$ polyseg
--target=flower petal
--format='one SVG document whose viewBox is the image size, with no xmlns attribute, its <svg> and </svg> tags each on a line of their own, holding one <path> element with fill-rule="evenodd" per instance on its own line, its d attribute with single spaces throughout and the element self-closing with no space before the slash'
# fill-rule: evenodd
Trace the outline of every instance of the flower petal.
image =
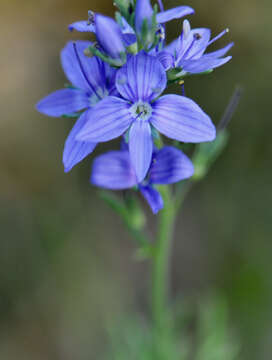
<svg viewBox="0 0 272 360">
<path fill-rule="evenodd" d="M 124 45 L 122 38 L 122 34 L 119 25 L 111 18 L 100 14 L 96 14 L 95 19 L 96 30 L 96 34 L 97 40 L 107 54 L 113 58 L 119 58 L 121 53 L 126 51 Z"/>
<path fill-rule="evenodd" d="M 189 73 L 201 73 L 221 66 L 230 61 L 232 57 L 228 55 L 228 57 L 218 59 L 213 57 L 203 57 L 197 60 L 188 60 L 183 62 L 182 66 L 183 70 Z"/>
<path fill-rule="evenodd" d="M 66 172 L 70 171 L 75 165 L 81 161 L 93 151 L 96 145 L 96 143 L 77 141 L 76 137 L 79 132 L 86 123 L 87 119 L 87 112 L 84 112 L 79 118 L 76 122 L 68 136 L 66 140 L 63 155 L 63 161 L 64 167 Z"/>
<path fill-rule="evenodd" d="M 175 56 L 176 50 L 178 46 L 178 42 L 180 42 L 180 37 L 174 40 L 163 49 L 164 53 L 165 51 L 167 52 L 174 56 Z"/>
<path fill-rule="evenodd" d="M 161 149 L 155 153 L 149 173 L 149 178 L 152 183 L 161 184 L 169 184 L 181 181 L 188 178 L 192 176 L 194 172 L 194 167 L 190 159 L 181 151 L 173 147 L 169 146 L 166 146 Z"/>
<path fill-rule="evenodd" d="M 129 46 L 137 42 L 137 38 L 135 34 L 122 34 L 122 38 L 125 45 L 126 46 L 128 47 Z"/>
<path fill-rule="evenodd" d="M 183 61 L 187 59 L 195 59 L 200 58 L 205 51 L 208 45 L 209 40 L 211 35 L 210 29 L 204 28 L 199 28 L 190 30 L 190 24 L 186 19 L 183 23 L 183 31 L 176 44 L 177 45 L 176 50 L 176 58 L 177 56 L 176 65 L 178 66 L 182 66 Z"/>
<path fill-rule="evenodd" d="M 148 102 L 157 97 L 164 91 L 167 81 L 166 73 L 162 65 L 158 59 L 143 52 L 140 53 L 130 58 L 126 64 L 117 72 L 116 79 L 116 86 L 118 91 L 124 98 L 134 102 L 140 100 Z"/>
<path fill-rule="evenodd" d="M 124 17 L 121 17 L 120 20 L 120 24 L 122 33 L 125 34 L 133 34 L 135 35 L 134 29 L 132 28 Z"/>
<path fill-rule="evenodd" d="M 112 151 L 97 157 L 94 161 L 92 171 L 91 179 L 91 183 L 97 186 L 108 189 L 119 190 L 131 188 L 137 184 L 135 173 L 131 165 L 128 151 Z"/>
<path fill-rule="evenodd" d="M 163 66 L 164 66 L 165 70 L 169 70 L 170 68 L 174 67 L 174 58 L 172 54 L 166 51 L 161 51 L 157 56 L 157 57 Z"/>
<path fill-rule="evenodd" d="M 234 42 L 233 42 L 229 44 L 223 48 L 213 52 L 207 53 L 201 58 L 204 58 L 209 57 L 209 58 L 213 57 L 214 58 L 218 58 L 222 57 L 234 46 Z"/>
<path fill-rule="evenodd" d="M 90 58 L 84 55 L 84 50 L 89 47 L 92 43 L 88 41 L 77 41 L 75 42 L 68 42 L 64 49 L 62 50 L 61 55 L 62 66 L 66 76 L 73 85 L 80 89 L 83 89 L 91 93 L 95 90 L 101 89 L 100 92 L 105 90 L 106 79 L 105 78 L 105 70 L 104 65 L 101 60 L 96 57 Z M 75 52 L 74 44 L 75 44 L 80 61 L 82 65 L 81 69 L 78 59 Z M 82 73 L 82 67 L 85 74 L 86 76 Z M 85 81 L 87 76 L 88 81 L 89 82 Z"/>
<path fill-rule="evenodd" d="M 199 28 L 191 30 L 190 35 L 194 39 L 191 41 L 194 41 L 192 46 L 191 47 L 186 53 L 185 59 L 197 59 L 201 57 L 205 51 L 208 45 L 211 36 L 211 32 L 210 29 L 206 28 Z"/>
<path fill-rule="evenodd" d="M 41 100 L 36 106 L 36 107 L 39 112 L 49 116 L 55 117 L 59 117 L 63 115 L 70 114 L 79 111 L 88 107 L 89 105 L 89 99 L 86 93 L 80 90 L 74 89 L 61 89 L 54 92 L 49 95 Z"/>
<path fill-rule="evenodd" d="M 153 213 L 156 214 L 162 209 L 164 205 L 162 197 L 158 190 L 150 186 L 140 186 L 140 190 L 142 194 L 148 203 L 151 208 Z"/>
<path fill-rule="evenodd" d="M 95 33 L 95 28 L 94 24 L 90 24 L 88 21 L 84 20 L 82 21 L 75 22 L 69 25 L 68 28 L 71 31 L 75 30 L 81 32 L 90 32 Z"/>
<path fill-rule="evenodd" d="M 208 115 L 204 113 L 198 105 L 189 98 L 177 95 L 165 95 L 157 100 L 153 105 L 153 113 L 150 120 L 153 126 L 160 132 L 166 136 L 173 139 L 184 142 L 198 143 L 199 142 L 211 141 L 215 139 L 216 133 L 216 129 Z"/>
<path fill-rule="evenodd" d="M 161 12 L 157 14 L 156 19 L 158 23 L 164 23 L 170 21 L 174 19 L 178 19 L 187 15 L 193 14 L 195 10 L 188 6 L 180 6 L 175 8 L 174 8 Z"/>
<path fill-rule="evenodd" d="M 143 181 L 147 173 L 151 163 L 153 147 L 153 143 L 151 133 L 151 129 L 149 123 L 146 121 L 136 120 L 132 125 L 129 134 L 129 146 L 130 158 L 133 166 L 135 170 L 138 181 L 139 182 Z"/>
<path fill-rule="evenodd" d="M 126 101 L 116 97 L 109 96 L 102 100 L 94 107 L 88 111 L 88 120 L 86 124 L 76 137 L 77 140 L 95 142 L 104 142 L 115 138 L 123 134 L 127 130 L 131 123 L 133 119 L 131 117 L 129 110 L 129 105 Z"/>
<path fill-rule="evenodd" d="M 151 5 L 150 0 L 138 0 L 136 1 L 135 18 L 135 26 L 137 33 L 141 33 L 143 22 L 146 21 L 150 28 L 151 25 L 152 27 L 152 20 L 153 10 Z"/>
</svg>

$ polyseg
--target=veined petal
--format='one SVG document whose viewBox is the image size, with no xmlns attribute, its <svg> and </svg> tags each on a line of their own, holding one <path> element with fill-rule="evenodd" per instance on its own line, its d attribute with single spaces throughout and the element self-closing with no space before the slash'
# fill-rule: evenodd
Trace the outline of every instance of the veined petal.
<svg viewBox="0 0 272 360">
<path fill-rule="evenodd" d="M 161 12 L 157 14 L 156 19 L 158 23 L 164 23 L 170 21 L 174 19 L 178 19 L 187 15 L 193 14 L 195 10 L 188 6 L 180 6 L 175 8 L 174 8 Z"/>
<path fill-rule="evenodd" d="M 140 190 L 142 194 L 148 203 L 151 208 L 153 213 L 156 214 L 162 209 L 164 205 L 162 197 L 159 192 L 159 191 L 154 188 L 150 186 L 140 186 Z"/>
<path fill-rule="evenodd" d="M 127 189 L 137 185 L 136 175 L 131 165 L 128 151 L 112 151 L 97 157 L 94 161 L 92 171 L 91 179 L 91 183 L 97 186 L 108 189 L 119 190 Z"/>
<path fill-rule="evenodd" d="M 82 21 L 75 22 L 69 25 L 68 28 L 71 31 L 75 30 L 81 32 L 90 32 L 95 33 L 95 28 L 94 24 L 90 24 L 88 21 L 84 20 Z"/>
<path fill-rule="evenodd" d="M 109 96 L 99 102 L 96 106 L 89 110 L 87 116 L 88 120 L 83 128 L 79 133 L 76 138 L 76 140 L 95 142 L 104 142 L 115 138 L 123 134 L 129 127 L 133 119 L 131 117 L 129 110 L 130 105 L 126 101 L 116 97 Z"/>
<path fill-rule="evenodd" d="M 89 105 L 89 99 L 86 93 L 80 90 L 74 89 L 61 89 L 54 92 L 44 98 L 38 103 L 36 107 L 38 111 L 46 115 L 54 117 L 59 117 L 66 114 L 70 114 L 79 111 L 88 107 Z"/>
<path fill-rule="evenodd" d="M 103 92 L 105 89 L 105 85 L 106 83 L 104 66 L 101 60 L 96 57 L 90 58 L 84 55 L 84 50 L 93 44 L 88 41 L 76 41 L 76 42 L 68 42 L 64 49 L 62 50 L 61 55 L 62 66 L 66 76 L 72 84 L 78 88 L 83 89 L 91 93 L 99 89 Z M 82 67 L 82 69 L 80 65 L 74 47 L 74 43 L 76 47 L 77 51 Z M 88 82 L 85 80 L 87 76 Z"/>
<path fill-rule="evenodd" d="M 188 21 L 184 21 L 183 26 L 183 31 L 177 43 L 176 52 L 176 65 L 179 66 L 181 65 L 183 60 L 188 59 L 193 59 L 201 57 L 205 51 L 208 45 L 209 40 L 211 35 L 210 29 L 205 28 L 201 28 L 190 30 L 190 24 Z"/>
<path fill-rule="evenodd" d="M 180 38 L 178 38 L 174 40 L 163 49 L 164 52 L 167 52 L 174 56 L 175 56 L 176 51 L 178 44 L 178 43 L 180 40 Z"/>
<path fill-rule="evenodd" d="M 113 58 L 119 58 L 121 53 L 126 51 L 124 45 L 122 38 L 122 34 L 119 25 L 111 18 L 100 14 L 96 14 L 95 19 L 96 33 L 97 39 L 99 43 L 107 54 Z"/>
<path fill-rule="evenodd" d="M 161 133 L 170 138 L 183 142 L 196 143 L 215 140 L 216 130 L 209 116 L 203 112 L 199 106 L 189 98 L 177 95 L 165 95 L 157 100 L 153 105 L 153 113 L 150 120 L 153 126 Z"/>
<path fill-rule="evenodd" d="M 195 29 L 191 30 L 190 34 L 193 38 L 193 43 L 189 50 L 186 52 L 185 59 L 197 59 L 201 57 L 205 51 L 208 45 L 211 36 L 211 32 L 210 29 L 206 28 L 197 28 L 199 29 Z"/>
<path fill-rule="evenodd" d="M 156 153 L 153 158 L 152 164 L 150 168 L 149 174 L 149 178 L 152 183 L 161 184 L 169 184 L 177 182 L 188 178 L 192 176 L 194 172 L 194 167 L 190 159 L 181 151 L 173 147 L 169 146 L 165 146 Z"/>
<path fill-rule="evenodd" d="M 203 55 L 202 59 L 205 58 L 209 57 L 209 58 L 213 57 L 214 58 L 220 58 L 224 56 L 234 45 L 234 42 L 233 42 L 229 44 L 223 48 L 213 52 L 207 53 Z"/>
<path fill-rule="evenodd" d="M 153 56 L 151 56 L 142 51 L 135 56 L 132 56 L 124 66 L 117 72 L 116 79 L 116 86 L 118 91 L 124 98 L 134 102 L 140 100 L 148 102 L 157 97 L 164 91 L 167 81 L 165 70 L 159 60 Z"/>
<path fill-rule="evenodd" d="M 210 57 L 206 56 L 208 57 L 203 57 L 197 60 L 188 60 L 183 62 L 182 66 L 183 70 L 189 73 L 199 73 L 219 67 L 230 61 L 232 57 L 230 56 L 223 58 L 218 58 Z"/>
<path fill-rule="evenodd" d="M 122 34 L 122 38 L 125 45 L 126 46 L 128 47 L 129 46 L 137 42 L 137 38 L 135 34 Z"/>
<path fill-rule="evenodd" d="M 133 166 L 135 170 L 138 181 L 139 182 L 143 181 L 147 173 L 151 163 L 153 147 L 153 143 L 151 133 L 151 129 L 148 121 L 135 120 L 132 125 L 129 134 L 129 146 L 130 158 Z"/>
<path fill-rule="evenodd" d="M 170 68 L 174 67 L 174 56 L 170 53 L 166 51 L 161 51 L 157 56 L 157 57 L 166 70 L 170 69 Z"/>
<path fill-rule="evenodd" d="M 150 0 L 138 0 L 136 1 L 135 18 L 135 26 L 137 33 L 140 33 L 142 28 L 143 22 L 145 19 L 150 27 L 152 24 L 152 20 L 153 10 L 151 5 Z"/>
<path fill-rule="evenodd" d="M 75 165 L 81 161 L 93 151 L 96 145 L 96 143 L 77 141 L 76 137 L 79 132 L 86 123 L 87 119 L 87 112 L 84 112 L 79 118 L 76 122 L 68 136 L 66 140 L 63 155 L 63 161 L 64 167 L 66 172 L 70 171 Z"/>
</svg>

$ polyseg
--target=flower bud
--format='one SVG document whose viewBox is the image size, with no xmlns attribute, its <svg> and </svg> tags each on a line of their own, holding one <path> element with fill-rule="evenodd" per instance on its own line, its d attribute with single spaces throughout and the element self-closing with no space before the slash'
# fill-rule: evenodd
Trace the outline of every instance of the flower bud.
<svg viewBox="0 0 272 360">
<path fill-rule="evenodd" d="M 112 19 L 108 17 L 98 14 L 96 14 L 95 19 L 96 30 L 96 34 L 97 40 L 99 44 L 105 52 L 106 54 L 115 59 L 120 58 L 122 53 L 125 53 L 126 50 L 123 42 L 122 35 L 121 31 L 117 23 Z"/>
</svg>

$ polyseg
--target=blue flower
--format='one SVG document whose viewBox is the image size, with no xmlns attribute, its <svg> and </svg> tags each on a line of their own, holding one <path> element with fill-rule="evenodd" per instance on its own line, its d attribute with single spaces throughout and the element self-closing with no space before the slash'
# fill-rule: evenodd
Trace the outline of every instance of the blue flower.
<svg viewBox="0 0 272 360">
<path fill-rule="evenodd" d="M 223 57 L 232 47 L 235 44 L 231 43 L 219 50 L 205 54 L 206 48 L 227 33 L 228 29 L 225 30 L 213 39 L 210 39 L 211 35 L 210 29 L 206 28 L 200 28 L 191 30 L 190 24 L 188 20 L 185 20 L 183 24 L 183 31 L 178 39 L 175 40 L 162 51 L 158 55 L 158 57 L 164 66 L 166 70 L 173 68 L 181 68 L 181 75 L 186 75 L 186 73 L 200 73 L 219 67 L 226 63 L 232 58 L 231 56 Z"/>
<path fill-rule="evenodd" d="M 143 25 L 143 22 L 146 21 L 148 26 L 151 27 L 152 23 L 153 9 L 151 5 L 150 0 L 137 0 L 136 4 L 135 13 L 135 26 L 136 32 L 140 33 Z M 180 6 L 175 8 L 164 11 L 162 11 L 156 15 L 156 21 L 159 25 L 170 21 L 174 19 L 178 19 L 180 18 L 194 13 L 194 11 L 191 7 L 187 6 Z"/>
<path fill-rule="evenodd" d="M 87 113 L 88 118 L 86 123 L 75 139 L 83 141 L 98 142 L 105 142 L 123 135 L 129 129 L 128 139 L 130 158 L 139 182 L 144 179 L 150 166 L 153 148 L 152 127 L 156 128 L 159 132 L 172 139 L 184 142 L 196 143 L 215 140 L 216 130 L 209 116 L 202 111 L 199 106 L 190 99 L 179 95 L 167 95 L 159 97 L 166 87 L 167 81 L 165 70 L 157 58 L 140 51 L 136 56 L 131 56 L 127 63 L 116 73 L 116 87 L 122 97 L 109 96 L 101 101 Z"/>
<path fill-rule="evenodd" d="M 146 21 L 148 26 L 152 28 L 152 22 L 153 10 L 149 0 L 139 0 L 136 2 L 135 15 L 135 30 L 128 23 L 125 18 L 120 16 L 119 20 L 119 24 L 113 20 L 113 19 L 103 15 L 89 11 L 89 19 L 87 20 L 79 21 L 69 25 L 69 30 L 71 31 L 76 30 L 80 32 L 88 32 L 95 33 L 97 38 L 98 43 L 105 52 L 113 58 L 119 58 L 120 54 L 125 52 L 125 47 L 137 42 L 136 33 L 140 34 L 144 20 Z M 194 13 L 194 10 L 188 6 L 180 6 L 175 8 L 160 12 L 156 16 L 156 20 L 157 24 L 163 24 L 174 19 L 177 19 Z"/>
<path fill-rule="evenodd" d="M 194 13 L 194 11 L 191 7 L 187 6 L 180 6 L 175 8 L 164 11 L 159 12 L 156 16 L 156 20 L 158 24 L 162 24 L 170 21 L 174 19 L 178 19 L 180 18 Z M 137 0 L 136 4 L 135 15 L 135 26 L 136 30 L 140 30 L 140 29 L 145 18 L 149 23 L 150 22 L 153 14 L 153 10 L 149 0 Z M 87 32 L 96 33 L 96 27 L 95 23 L 97 14 L 90 11 L 89 12 L 88 20 L 84 20 L 75 22 L 69 25 L 68 28 L 71 31 L 75 30 L 81 32 Z"/>
<path fill-rule="evenodd" d="M 90 59 L 85 56 L 83 52 L 85 48 L 92 44 L 87 41 L 78 41 L 75 43 L 69 42 L 61 53 L 62 66 L 66 76 L 73 86 L 71 87 L 59 90 L 42 99 L 37 105 L 37 110 L 42 113 L 49 116 L 58 117 L 65 115 L 72 115 L 79 112 L 80 117 L 76 122 L 69 135 L 65 144 L 63 156 L 63 161 L 66 173 L 74 166 L 92 152 L 96 145 L 96 142 L 83 142 L 76 140 L 76 136 L 86 123 L 89 118 L 88 114 L 91 108 L 98 102 L 105 97 L 116 93 L 115 84 L 115 79 L 116 71 L 112 69 L 106 64 L 99 59 L 94 57 Z"/>
<path fill-rule="evenodd" d="M 146 179 L 139 182 L 136 175 L 134 168 L 131 163 L 128 150 L 116 151 L 112 151 L 105 154 L 101 155 L 94 160 L 91 178 L 91 183 L 97 186 L 108 189 L 117 190 L 122 190 L 132 188 L 137 186 L 140 191 L 149 204 L 153 212 L 156 213 L 163 208 L 163 200 L 159 192 L 153 185 L 163 185 L 175 183 L 188 178 L 192 176 L 194 172 L 193 164 L 187 156 L 179 150 L 171 146 L 167 146 L 159 150 L 155 150 L 152 155 L 152 159 Z"/>
</svg>

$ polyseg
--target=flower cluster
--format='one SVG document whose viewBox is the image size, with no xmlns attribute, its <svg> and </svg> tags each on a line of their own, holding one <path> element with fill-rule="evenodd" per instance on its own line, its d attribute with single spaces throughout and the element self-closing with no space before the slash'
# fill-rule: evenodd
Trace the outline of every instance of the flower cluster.
<svg viewBox="0 0 272 360">
<path fill-rule="evenodd" d="M 192 29 L 188 20 L 184 20 L 181 35 L 170 44 L 166 45 L 165 22 L 192 14 L 194 10 L 187 6 L 181 6 L 165 11 L 160 0 L 160 13 L 157 6 L 152 7 L 149 0 L 118 0 L 116 4 L 119 10 L 116 14 L 116 20 L 97 13 L 89 11 L 87 20 L 73 23 L 69 27 L 70 31 L 89 32 L 96 36 L 96 42 L 86 41 L 69 42 L 61 53 L 62 66 L 70 85 L 64 89 L 54 92 L 39 102 L 37 106 L 38 111 L 49 116 L 75 117 L 77 120 L 66 141 L 63 156 L 65 171 L 69 171 L 95 149 L 96 145 L 120 137 L 122 145 L 120 151 L 112 151 L 95 159 L 90 182 L 101 187 L 111 189 L 124 189 L 135 187 L 142 193 L 155 213 L 163 207 L 163 200 L 154 185 L 159 184 L 170 184 L 187 178 L 193 175 L 193 165 L 186 155 L 172 146 L 158 148 L 154 143 L 163 136 L 182 143 L 196 143 L 212 141 L 216 138 L 216 130 L 209 116 L 192 100 L 182 95 L 172 94 L 162 95 L 168 86 L 174 83 L 183 84 L 185 78 L 192 74 L 207 73 L 229 61 L 231 57 L 225 55 L 233 45 L 232 43 L 217 51 L 206 53 L 207 48 L 229 30 L 226 30 L 211 40 L 211 31 L 206 28 Z"/>
</svg>

